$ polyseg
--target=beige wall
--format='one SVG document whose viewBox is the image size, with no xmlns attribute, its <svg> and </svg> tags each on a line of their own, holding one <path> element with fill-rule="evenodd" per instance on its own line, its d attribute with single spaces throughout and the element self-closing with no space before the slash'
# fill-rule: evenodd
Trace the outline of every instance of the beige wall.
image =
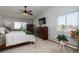
<svg viewBox="0 0 79 59">
<path fill-rule="evenodd" d="M 39 23 L 38 19 L 42 17 L 46 17 L 46 23 L 48 24 L 46 24 L 48 27 L 48 33 L 49 35 L 48 36 L 50 40 L 56 39 L 57 33 L 56 29 L 57 21 L 56 17 L 59 15 L 61 15 L 72 12 L 77 11 L 79 11 L 79 7 L 78 6 L 76 7 L 77 6 L 73 7 L 75 6 L 70 7 L 68 6 L 64 6 L 63 7 L 61 6 L 52 7 L 51 5 L 51 7 L 38 16 L 35 18 L 34 23 L 35 24 L 37 25 L 35 26 L 39 26 L 39 25 L 38 21 Z M 71 40 L 70 39 L 70 43 L 75 44 L 75 42 Z"/>
<path fill-rule="evenodd" d="M 14 23 L 15 21 L 20 22 L 27 22 L 27 24 L 32 24 L 33 23 L 33 19 L 27 18 L 14 18 L 8 17 L 4 17 L 0 15 L 0 25 L 1 27 L 4 23 L 5 24 L 9 26 L 13 29 L 14 25 Z"/>
</svg>

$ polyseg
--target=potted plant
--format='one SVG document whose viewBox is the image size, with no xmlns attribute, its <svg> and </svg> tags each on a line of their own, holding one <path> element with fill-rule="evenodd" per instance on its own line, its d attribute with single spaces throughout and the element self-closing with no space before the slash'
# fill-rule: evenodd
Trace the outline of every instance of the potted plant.
<svg viewBox="0 0 79 59">
<path fill-rule="evenodd" d="M 65 43 L 69 42 L 68 41 L 67 37 L 63 34 L 60 35 L 60 33 L 57 37 L 57 38 L 60 43 L 60 44 L 65 45 Z"/>
<path fill-rule="evenodd" d="M 77 48 L 79 51 L 79 29 L 76 29 L 75 33 L 75 37 L 77 40 Z"/>
<path fill-rule="evenodd" d="M 78 37 L 79 35 L 79 29 L 76 29 L 75 33 Z"/>
</svg>

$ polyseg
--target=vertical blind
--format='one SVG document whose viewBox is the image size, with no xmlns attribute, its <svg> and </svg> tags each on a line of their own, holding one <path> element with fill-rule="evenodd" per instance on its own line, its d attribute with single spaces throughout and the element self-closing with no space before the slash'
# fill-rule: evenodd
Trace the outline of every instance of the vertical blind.
<svg viewBox="0 0 79 59">
<path fill-rule="evenodd" d="M 59 30 L 58 28 L 59 32 L 61 30 L 66 31 L 64 30 L 68 31 L 75 30 L 77 28 L 78 24 L 78 12 L 72 12 L 74 13 L 70 13 L 62 15 L 57 17 L 58 23 L 57 23 Z"/>
</svg>

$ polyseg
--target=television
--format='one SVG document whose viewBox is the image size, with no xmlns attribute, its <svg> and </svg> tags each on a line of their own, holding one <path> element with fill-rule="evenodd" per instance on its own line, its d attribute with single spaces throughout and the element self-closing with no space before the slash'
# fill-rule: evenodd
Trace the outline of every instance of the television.
<svg viewBox="0 0 79 59">
<path fill-rule="evenodd" d="M 46 19 L 47 18 L 43 17 L 39 19 L 39 24 L 41 25 L 46 24 Z"/>
</svg>

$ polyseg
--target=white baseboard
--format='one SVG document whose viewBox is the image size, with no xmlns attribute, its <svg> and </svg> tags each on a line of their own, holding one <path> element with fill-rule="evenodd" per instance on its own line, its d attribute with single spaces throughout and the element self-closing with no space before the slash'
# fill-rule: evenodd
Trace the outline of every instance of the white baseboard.
<svg viewBox="0 0 79 59">
<path fill-rule="evenodd" d="M 65 46 L 69 47 L 73 49 L 77 49 L 77 46 L 73 45 L 69 43 L 68 42 Z M 58 40 L 57 42 L 57 39 L 49 39 L 49 40 L 54 42 L 60 44 Z"/>
</svg>

